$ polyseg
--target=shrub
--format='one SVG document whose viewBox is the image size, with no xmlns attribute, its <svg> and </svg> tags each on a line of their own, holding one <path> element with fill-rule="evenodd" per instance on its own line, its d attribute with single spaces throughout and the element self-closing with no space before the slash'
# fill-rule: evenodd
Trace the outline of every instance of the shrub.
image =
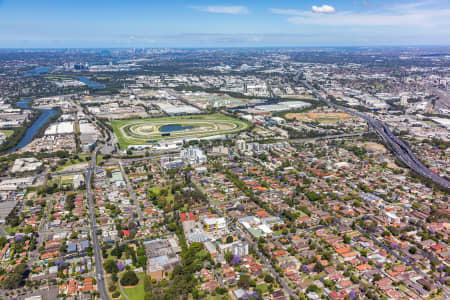
<svg viewBox="0 0 450 300">
<path fill-rule="evenodd" d="M 119 298 L 121 295 L 119 291 L 117 291 L 113 293 L 112 296 L 114 298 Z"/>
<path fill-rule="evenodd" d="M 117 287 L 114 285 L 112 285 L 108 288 L 109 292 L 114 292 L 115 291 Z"/>
</svg>

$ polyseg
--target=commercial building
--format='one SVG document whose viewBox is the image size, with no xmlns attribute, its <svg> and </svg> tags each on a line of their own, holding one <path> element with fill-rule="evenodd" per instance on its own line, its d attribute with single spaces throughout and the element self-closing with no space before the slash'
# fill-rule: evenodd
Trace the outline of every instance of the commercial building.
<svg viewBox="0 0 450 300">
<path fill-rule="evenodd" d="M 180 153 L 181 158 L 191 165 L 196 165 L 206 163 L 207 159 L 207 158 L 204 154 L 201 149 L 197 148 L 189 148 L 187 149 L 183 149 Z"/>
</svg>

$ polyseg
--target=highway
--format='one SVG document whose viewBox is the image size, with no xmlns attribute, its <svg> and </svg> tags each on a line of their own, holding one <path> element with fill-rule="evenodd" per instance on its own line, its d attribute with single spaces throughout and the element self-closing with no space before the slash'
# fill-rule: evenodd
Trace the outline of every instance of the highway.
<svg viewBox="0 0 450 300">
<path fill-rule="evenodd" d="M 105 280 L 103 275 L 103 271 L 101 249 L 98 240 L 96 232 L 96 224 L 95 209 L 93 201 L 93 194 L 91 186 L 91 177 L 94 176 L 93 172 L 95 171 L 96 163 L 97 150 L 95 150 L 92 155 L 92 158 L 88 170 L 87 168 L 86 179 L 87 193 L 89 209 L 90 231 L 91 231 L 93 247 L 95 259 L 96 276 L 98 291 L 102 300 L 110 300 L 105 286 Z"/>
<path fill-rule="evenodd" d="M 388 126 L 379 120 L 370 117 L 364 114 L 342 106 L 333 103 L 326 99 L 314 88 L 306 82 L 302 81 L 305 86 L 313 91 L 314 95 L 320 100 L 329 106 L 360 118 L 366 121 L 378 134 L 392 150 L 399 160 L 401 161 L 412 170 L 423 177 L 428 179 L 447 190 L 450 190 L 450 182 L 446 179 L 434 173 L 423 164 L 414 154 L 407 144 L 392 133 Z"/>
</svg>

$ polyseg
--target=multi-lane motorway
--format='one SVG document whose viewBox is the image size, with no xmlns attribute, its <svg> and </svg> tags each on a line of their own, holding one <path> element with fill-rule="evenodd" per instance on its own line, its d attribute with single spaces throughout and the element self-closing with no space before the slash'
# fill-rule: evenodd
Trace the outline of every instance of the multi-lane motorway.
<svg viewBox="0 0 450 300">
<path fill-rule="evenodd" d="M 388 126 L 379 120 L 370 117 L 364 114 L 342 106 L 333 103 L 323 97 L 318 91 L 305 81 L 303 81 L 303 84 L 313 91 L 314 95 L 320 100 L 326 104 L 337 109 L 358 117 L 366 121 L 371 126 L 393 151 L 393 152 L 398 158 L 401 161 L 412 170 L 423 177 L 428 179 L 447 190 L 450 190 L 450 182 L 446 179 L 434 173 L 423 164 L 414 154 L 407 144 L 392 133 Z"/>
</svg>

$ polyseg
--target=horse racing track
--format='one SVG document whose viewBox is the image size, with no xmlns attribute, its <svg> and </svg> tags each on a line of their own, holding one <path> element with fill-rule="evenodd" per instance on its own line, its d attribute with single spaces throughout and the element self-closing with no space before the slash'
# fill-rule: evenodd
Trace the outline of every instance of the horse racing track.
<svg viewBox="0 0 450 300">
<path fill-rule="evenodd" d="M 221 114 L 212 114 L 210 115 L 201 115 L 179 116 L 157 118 L 122 120 L 114 120 L 110 122 L 111 125 L 122 149 L 126 149 L 130 145 L 140 145 L 157 142 L 163 140 L 170 139 L 198 138 L 235 133 L 246 129 L 250 126 L 247 122 Z"/>
</svg>

